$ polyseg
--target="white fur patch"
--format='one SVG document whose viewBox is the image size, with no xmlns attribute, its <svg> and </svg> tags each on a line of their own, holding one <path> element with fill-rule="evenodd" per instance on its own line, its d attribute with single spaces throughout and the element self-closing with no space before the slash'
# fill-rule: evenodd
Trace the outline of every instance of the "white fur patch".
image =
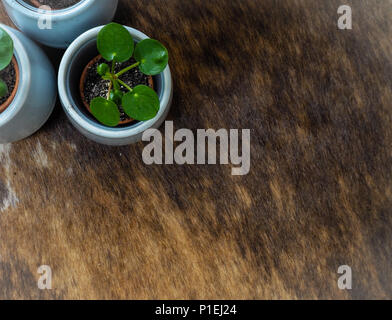
<svg viewBox="0 0 392 320">
<path fill-rule="evenodd" d="M 5 183 L 6 193 L 2 199 L 0 199 L 0 213 L 11 207 L 16 207 L 19 201 L 17 196 L 11 185 L 9 175 L 11 160 L 10 158 L 11 144 L 0 144 L 0 165 L 4 168 L 5 172 Z"/>
</svg>

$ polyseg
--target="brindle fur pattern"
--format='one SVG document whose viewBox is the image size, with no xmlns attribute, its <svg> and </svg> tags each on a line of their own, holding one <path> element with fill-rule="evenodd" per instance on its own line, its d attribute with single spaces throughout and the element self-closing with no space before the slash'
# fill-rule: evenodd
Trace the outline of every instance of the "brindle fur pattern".
<svg viewBox="0 0 392 320">
<path fill-rule="evenodd" d="M 0 298 L 121 298 L 248 298 L 252 299 L 277 298 L 392 298 L 392 1 L 286 0 L 121 0 L 116 21 L 136 28 L 163 42 L 168 47 L 175 86 L 175 96 L 169 120 L 173 120 L 176 128 L 226 128 L 251 129 L 252 165 L 250 175 L 233 178 L 230 166 L 146 166 L 140 157 L 145 143 L 119 148 L 104 147 L 87 140 L 72 127 L 58 104 L 54 114 L 44 128 L 32 137 L 16 144 L 0 146 Z M 337 28 L 337 8 L 348 1 L 353 7 L 354 30 L 342 31 Z M 44 264 L 51 266 L 53 273 L 53 291 L 42 291 L 37 288 L 37 268 Z M 353 291 L 340 291 L 337 285 L 338 267 L 346 264 L 353 268 Z M 55 65 L 62 53 L 51 50 Z M 1 5 L 1 21 L 10 24 Z"/>
</svg>

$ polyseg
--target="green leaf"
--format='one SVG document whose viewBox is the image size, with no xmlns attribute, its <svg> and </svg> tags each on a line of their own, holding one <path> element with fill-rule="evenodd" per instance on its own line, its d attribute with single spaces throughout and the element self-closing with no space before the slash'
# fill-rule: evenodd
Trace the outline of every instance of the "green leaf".
<svg viewBox="0 0 392 320">
<path fill-rule="evenodd" d="M 168 64 L 169 57 L 167 49 L 158 41 L 151 39 L 145 39 L 136 45 L 135 53 L 134 57 L 140 63 L 139 67 L 142 72 L 147 75 L 156 75 L 160 73 L 165 69 Z"/>
<path fill-rule="evenodd" d="M 127 29 L 123 26 L 119 24 L 115 23 L 110 23 L 100 30 L 97 40 L 97 46 L 98 50 L 105 60 L 109 61 L 124 62 L 131 58 L 134 50 L 134 41 L 131 35 Z"/>
<path fill-rule="evenodd" d="M 97 68 L 97 73 L 101 76 L 103 77 L 104 76 L 109 72 L 110 72 L 110 68 L 109 67 L 106 63 L 104 63 L 100 64 Z"/>
<path fill-rule="evenodd" d="M 0 71 L 6 68 L 11 62 L 13 55 L 13 41 L 12 39 L 4 29 L 0 28 Z"/>
<path fill-rule="evenodd" d="M 100 122 L 105 125 L 110 127 L 114 127 L 118 125 L 120 121 L 120 113 L 117 106 L 114 102 L 107 100 L 101 97 L 93 99 L 90 105 L 91 111 L 95 118 Z"/>
<path fill-rule="evenodd" d="M 154 118 L 157 114 L 159 110 L 160 106 L 160 102 L 158 97 L 155 91 L 149 87 L 144 85 L 139 85 L 134 88 L 132 92 L 129 92 L 123 96 L 122 101 L 122 105 L 124 110 L 128 116 L 136 120 L 142 121 L 146 121 Z"/>
<path fill-rule="evenodd" d="M 115 104 L 120 105 L 122 101 L 122 98 L 124 94 L 121 90 L 112 90 L 110 93 L 110 100 L 114 102 Z"/>
<path fill-rule="evenodd" d="M 7 95 L 9 91 L 8 90 L 7 84 L 1 79 L 0 80 L 0 98 L 1 98 Z"/>
</svg>

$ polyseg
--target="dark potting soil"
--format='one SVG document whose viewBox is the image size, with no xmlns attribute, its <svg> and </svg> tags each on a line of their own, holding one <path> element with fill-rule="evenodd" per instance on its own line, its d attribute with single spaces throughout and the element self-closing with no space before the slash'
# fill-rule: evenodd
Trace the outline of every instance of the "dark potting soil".
<svg viewBox="0 0 392 320">
<path fill-rule="evenodd" d="M 98 66 L 103 63 L 107 63 L 110 67 L 112 65 L 102 58 L 88 69 L 86 77 L 84 84 L 84 92 L 85 98 L 88 104 L 96 97 L 100 97 L 107 98 L 109 87 L 109 81 L 102 79 L 100 75 L 96 72 Z M 119 77 L 125 83 L 132 88 L 138 85 L 144 85 L 149 86 L 149 77 L 145 75 L 136 67 Z M 129 66 L 136 62 L 133 58 L 131 60 L 121 64 L 117 63 L 115 69 L 116 73 Z M 119 106 L 119 110 L 121 115 L 121 121 L 124 121 L 130 119 L 124 112 L 121 106 Z M 125 93 L 129 92 L 125 87 L 121 86 L 121 90 Z"/>
<path fill-rule="evenodd" d="M 62 9 L 70 7 L 76 4 L 82 0 L 34 0 L 36 1 L 30 0 L 22 0 L 25 2 L 35 7 L 36 7 L 38 3 L 42 6 L 45 5 L 51 7 L 53 10 L 58 9 Z"/>
<path fill-rule="evenodd" d="M 0 99 L 0 105 L 2 104 L 9 98 L 13 91 L 15 87 L 16 83 L 16 74 L 15 69 L 13 63 L 9 63 L 11 64 L 6 68 L 4 70 L 0 71 L 0 78 L 7 84 L 8 90 L 8 94 Z"/>
</svg>

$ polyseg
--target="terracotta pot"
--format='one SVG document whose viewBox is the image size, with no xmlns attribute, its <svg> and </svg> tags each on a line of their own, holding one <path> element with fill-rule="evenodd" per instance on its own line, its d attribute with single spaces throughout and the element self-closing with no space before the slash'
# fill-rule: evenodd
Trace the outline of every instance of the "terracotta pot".
<svg viewBox="0 0 392 320">
<path fill-rule="evenodd" d="M 99 55 L 96 57 L 88 63 L 83 71 L 80 81 L 80 87 L 79 85 L 80 93 L 81 97 L 84 105 L 91 114 L 91 112 L 90 105 L 87 103 L 86 98 L 84 94 L 84 85 L 87 74 L 89 68 L 102 58 L 102 57 L 103 56 Z M 154 88 L 153 77 L 149 75 L 148 81 L 149 79 L 149 85 L 153 90 Z M 119 125 L 122 125 L 130 123 L 134 121 L 133 119 L 129 119 L 120 122 Z"/>
<path fill-rule="evenodd" d="M 19 80 L 20 76 L 19 71 L 19 66 L 14 56 L 12 59 L 12 63 L 14 67 L 15 71 L 15 85 L 13 90 L 11 94 L 7 100 L 1 105 L 0 106 L 0 113 L 2 113 L 12 102 L 17 92 L 19 84 Z"/>
</svg>

